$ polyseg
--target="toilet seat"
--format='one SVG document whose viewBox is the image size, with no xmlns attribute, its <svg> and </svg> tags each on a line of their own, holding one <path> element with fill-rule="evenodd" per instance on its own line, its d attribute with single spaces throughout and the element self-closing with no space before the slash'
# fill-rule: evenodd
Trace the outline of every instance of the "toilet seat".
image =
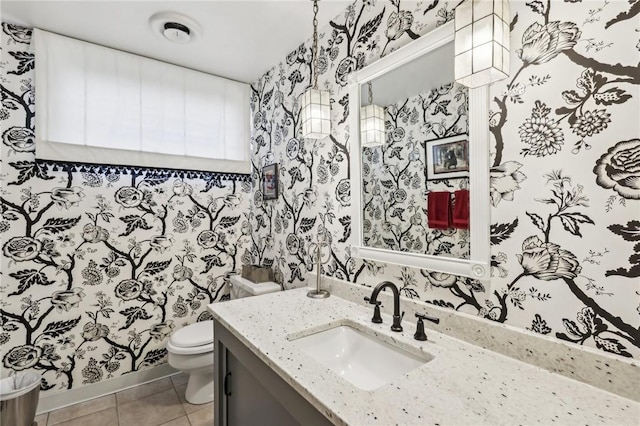
<svg viewBox="0 0 640 426">
<path fill-rule="evenodd" d="M 213 351 L 214 344 L 213 343 L 214 338 L 213 333 L 213 320 L 208 320 L 191 324 L 173 333 L 166 347 L 169 352 L 182 355 L 197 354 Z"/>
<path fill-rule="evenodd" d="M 205 321 L 197 322 L 186 326 L 178 330 L 172 334 L 170 341 L 174 346 L 183 347 L 190 347 L 206 345 L 213 342 L 214 338 L 214 329 L 213 320 L 209 320 Z"/>
<path fill-rule="evenodd" d="M 166 343 L 166 348 L 168 352 L 178 355 L 193 355 L 210 352 L 214 352 L 214 344 L 213 342 L 209 344 L 200 346 L 188 347 L 179 347 L 171 344 L 171 342 Z"/>
</svg>

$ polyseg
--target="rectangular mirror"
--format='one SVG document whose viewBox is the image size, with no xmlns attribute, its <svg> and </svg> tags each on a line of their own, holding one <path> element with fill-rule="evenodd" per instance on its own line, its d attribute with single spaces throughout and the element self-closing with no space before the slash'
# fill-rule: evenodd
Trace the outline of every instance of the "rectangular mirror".
<svg viewBox="0 0 640 426">
<path fill-rule="evenodd" d="M 488 102 L 487 87 L 470 89 L 454 81 L 453 23 L 448 23 L 357 72 L 351 81 L 350 96 L 352 171 L 353 228 L 356 240 L 351 252 L 362 258 L 482 279 L 489 279 L 489 224 Z"/>
</svg>

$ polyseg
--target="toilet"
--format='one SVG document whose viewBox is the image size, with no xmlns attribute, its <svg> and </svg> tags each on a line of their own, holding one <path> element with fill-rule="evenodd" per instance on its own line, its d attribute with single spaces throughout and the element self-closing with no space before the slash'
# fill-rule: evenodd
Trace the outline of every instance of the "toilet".
<svg viewBox="0 0 640 426">
<path fill-rule="evenodd" d="M 189 376 L 184 398 L 191 404 L 203 404 L 213 401 L 214 397 L 214 333 L 213 320 L 191 324 L 174 332 L 166 346 L 168 353 L 168 362 L 172 367 L 185 373 Z M 232 300 L 247 297 L 276 292 L 281 290 L 280 285 L 274 282 L 254 283 L 237 275 L 230 277 L 230 296 Z"/>
</svg>

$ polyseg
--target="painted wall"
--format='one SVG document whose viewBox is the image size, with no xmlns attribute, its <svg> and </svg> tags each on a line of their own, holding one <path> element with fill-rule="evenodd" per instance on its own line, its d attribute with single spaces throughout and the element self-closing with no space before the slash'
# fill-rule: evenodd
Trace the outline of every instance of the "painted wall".
<svg viewBox="0 0 640 426">
<path fill-rule="evenodd" d="M 362 184 L 364 213 L 363 218 L 363 242 L 365 246 L 424 254 L 462 258 L 469 258 L 470 237 L 468 229 L 434 229 L 428 227 L 427 193 L 433 191 L 449 191 L 453 200 L 455 190 L 468 189 L 468 178 L 438 179 L 425 173 L 427 161 L 426 157 L 427 141 L 436 141 L 468 133 L 468 88 L 456 83 L 451 83 L 385 107 L 385 125 L 387 140 L 384 146 L 364 149 L 362 153 Z M 465 166 L 461 159 L 459 166 Z"/>
<path fill-rule="evenodd" d="M 0 354 L 3 376 L 19 371 L 36 371 L 44 376 L 42 388 L 51 392 L 80 387 L 166 362 L 165 344 L 171 332 L 191 323 L 210 318 L 205 305 L 228 298 L 228 273 L 239 269 L 250 232 L 247 212 L 250 188 L 248 175 L 239 175 L 73 164 L 48 164 L 34 161 L 34 57 L 28 50 L 31 30 L 3 23 L 1 88 L 2 156 L 1 190 L 2 282 L 0 289 Z"/>
<path fill-rule="evenodd" d="M 639 34 L 636 27 L 640 8 L 625 1 L 564 2 L 556 1 L 512 1 L 511 72 L 509 78 L 491 86 L 491 149 L 492 281 L 484 286 L 458 277 L 358 260 L 350 254 L 350 189 L 349 162 L 357 153 L 350 152 L 348 118 L 347 75 L 452 19 L 456 2 L 356 0 L 345 12 L 328 23 L 320 23 L 319 57 L 319 86 L 332 92 L 332 135 L 324 140 L 302 140 L 299 136 L 299 97 L 309 85 L 311 56 L 309 40 L 291 53 L 253 85 L 254 149 L 254 181 L 258 181 L 262 165 L 280 163 L 281 195 L 277 200 L 263 202 L 259 185 L 255 185 L 251 216 L 254 261 L 273 264 L 286 288 L 304 285 L 303 271 L 312 269 L 308 246 L 321 234 L 331 240 L 331 261 L 323 266 L 324 274 L 370 287 L 387 278 L 401 285 L 403 296 L 418 299 L 623 356 L 640 357 L 639 312 L 640 234 L 640 169 Z"/>
</svg>

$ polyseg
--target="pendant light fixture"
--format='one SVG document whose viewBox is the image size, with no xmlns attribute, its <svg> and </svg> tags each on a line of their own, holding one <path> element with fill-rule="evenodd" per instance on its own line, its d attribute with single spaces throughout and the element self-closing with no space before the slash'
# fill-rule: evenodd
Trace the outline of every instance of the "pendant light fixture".
<svg viewBox="0 0 640 426">
<path fill-rule="evenodd" d="M 455 78 L 457 82 L 471 88 L 479 87 L 505 78 L 509 75 L 510 19 L 509 0 L 466 0 L 455 8 Z"/>
<path fill-rule="evenodd" d="M 369 80 L 368 84 L 368 105 L 361 108 L 361 118 L 360 122 L 361 134 L 361 143 L 363 147 L 369 147 L 380 146 L 384 144 L 386 139 L 385 130 L 385 112 L 383 107 L 373 104 L 372 84 Z"/>
<path fill-rule="evenodd" d="M 330 133 L 331 128 L 330 113 L 330 92 L 319 90 L 317 85 L 318 69 L 317 65 L 318 61 L 318 43 L 317 26 L 318 0 L 313 0 L 313 9 L 314 13 L 313 24 L 312 59 L 312 73 L 313 83 L 312 87 L 305 92 L 302 98 L 301 112 L 302 138 L 321 139 L 327 137 Z"/>
</svg>

